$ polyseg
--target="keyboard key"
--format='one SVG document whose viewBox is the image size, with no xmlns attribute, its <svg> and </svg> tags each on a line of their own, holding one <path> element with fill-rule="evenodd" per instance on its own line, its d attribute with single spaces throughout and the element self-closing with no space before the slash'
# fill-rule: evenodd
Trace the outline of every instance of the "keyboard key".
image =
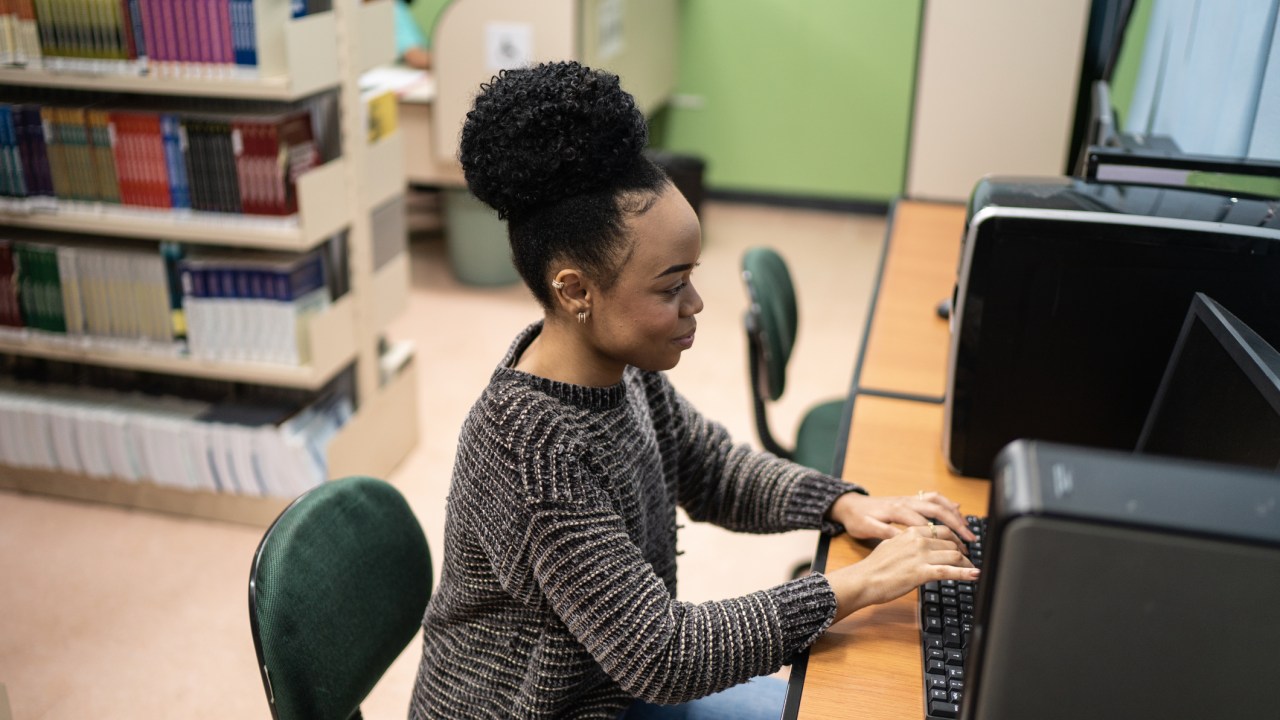
<svg viewBox="0 0 1280 720">
<path fill-rule="evenodd" d="M 952 679 L 947 681 L 947 689 L 955 691 L 964 691 L 964 681 L 959 679 Z"/>
<path fill-rule="evenodd" d="M 940 648 L 944 647 L 943 639 L 939 637 L 930 637 L 926 639 L 925 644 L 926 649 Z"/>
<path fill-rule="evenodd" d="M 945 670 L 947 678 L 950 679 L 964 681 L 964 671 L 962 667 L 947 667 Z M 936 662 L 935 660 L 930 662 Z M 930 672 L 934 672 L 931 669 Z"/>
<path fill-rule="evenodd" d="M 926 674 L 926 688 L 930 690 L 936 689 L 949 690 L 948 682 L 943 675 L 935 674 Z"/>
<path fill-rule="evenodd" d="M 946 702 L 949 701 L 950 694 L 947 690 L 937 689 L 933 689 L 929 691 L 930 699 Z"/>
<path fill-rule="evenodd" d="M 931 700 L 929 704 L 929 715 L 942 718 L 954 718 L 958 717 L 959 707 L 956 703 L 943 702 L 935 700 Z"/>
<path fill-rule="evenodd" d="M 943 628 L 943 623 L 941 618 L 936 616 L 926 616 L 924 619 L 924 630 L 928 633 L 941 633 Z"/>
<path fill-rule="evenodd" d="M 959 648 L 963 646 L 962 641 L 961 634 L 958 628 L 947 628 L 943 634 L 943 643 L 945 647 L 952 648 Z"/>
<path fill-rule="evenodd" d="M 928 660 L 927 665 L 926 672 L 933 674 L 942 674 L 946 672 L 945 665 L 942 660 Z"/>
<path fill-rule="evenodd" d="M 940 596 L 938 592 L 934 591 L 926 591 L 923 596 L 924 600 L 924 603 L 937 605 L 940 601 Z"/>
<path fill-rule="evenodd" d="M 952 703 L 957 704 L 961 704 L 963 695 L 962 691 L 956 690 L 949 691 L 947 700 Z M 932 699 L 932 693 L 931 696 Z"/>
<path fill-rule="evenodd" d="M 964 655 L 962 651 L 958 650 L 945 650 L 945 662 L 947 665 L 958 666 L 963 666 L 964 660 Z"/>
<path fill-rule="evenodd" d="M 939 581 L 931 581 L 926 583 L 923 587 L 926 592 L 937 592 L 940 588 Z"/>
</svg>

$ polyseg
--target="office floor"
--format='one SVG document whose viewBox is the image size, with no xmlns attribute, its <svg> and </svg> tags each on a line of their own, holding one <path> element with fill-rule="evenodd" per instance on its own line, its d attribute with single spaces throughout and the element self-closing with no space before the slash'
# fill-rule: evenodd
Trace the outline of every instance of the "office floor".
<svg viewBox="0 0 1280 720">
<path fill-rule="evenodd" d="M 179 718 L 186 720 L 269 717 L 255 661 L 247 617 L 247 573 L 262 529 L 0 491 L 0 679 L 16 720 Z M 738 440 L 759 446 L 753 431 L 741 318 L 747 300 L 737 271 L 743 250 L 754 245 L 773 245 L 787 258 L 797 285 L 801 330 L 790 370 L 787 395 L 773 410 L 774 433 L 789 438 L 807 405 L 846 393 L 862 330 L 884 230 L 883 218 L 710 202 L 704 209 L 704 255 L 694 280 L 705 301 L 696 345 L 670 374 L 675 386 L 705 414 L 722 422 Z M 426 530 L 438 566 L 443 540 L 443 510 L 458 427 L 467 410 L 516 332 L 541 315 L 523 286 L 484 290 L 461 285 L 450 275 L 444 243 L 426 211 L 432 198 L 421 194 L 411 200 L 412 293 L 408 310 L 389 328 L 392 339 L 412 339 L 418 352 L 421 441 L 389 479 L 406 494 Z M 785 581 L 793 565 L 811 555 L 817 535 L 809 531 L 776 536 L 744 536 L 690 523 L 681 535 L 680 598 L 694 602 L 738 595 Z M 404 718 L 416 667 L 418 643 L 414 641 L 363 705 L 366 718 Z"/>
</svg>

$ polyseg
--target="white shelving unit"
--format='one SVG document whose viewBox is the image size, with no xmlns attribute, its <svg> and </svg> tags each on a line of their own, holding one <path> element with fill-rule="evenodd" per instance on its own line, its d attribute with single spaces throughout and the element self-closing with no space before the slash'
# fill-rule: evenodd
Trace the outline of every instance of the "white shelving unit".
<svg viewBox="0 0 1280 720">
<path fill-rule="evenodd" d="M 259 48 L 272 29 L 262 25 L 262 17 L 278 18 L 283 39 L 261 55 L 262 79 L 198 79 L 0 69 L 0 85 L 262 100 L 295 100 L 335 87 L 340 94 L 342 157 L 303 175 L 298 182 L 299 214 L 292 220 L 211 218 L 200 213 L 171 214 L 140 210 L 25 212 L 0 207 L 0 225 L 133 238 L 291 251 L 308 251 L 339 230 L 348 230 L 350 291 L 309 322 L 310 363 L 303 367 L 208 361 L 109 344 L 83 344 L 34 332 L 0 333 L 0 352 L 184 376 L 317 390 L 354 362 L 358 408 L 329 446 L 330 478 L 359 474 L 386 477 L 418 440 L 416 370 L 412 349 L 397 345 L 395 365 L 389 369 L 378 351 L 384 327 L 405 307 L 408 291 L 407 251 L 374 268 L 371 212 L 405 192 L 404 140 L 396 133 L 370 145 L 363 123 L 358 78 L 365 69 L 394 60 L 392 0 L 334 0 L 334 11 L 295 20 L 280 15 L 288 0 L 268 0 L 260 20 Z M 126 481 L 0 466 L 0 487 L 260 525 L 268 524 L 292 499 L 221 494 Z"/>
</svg>

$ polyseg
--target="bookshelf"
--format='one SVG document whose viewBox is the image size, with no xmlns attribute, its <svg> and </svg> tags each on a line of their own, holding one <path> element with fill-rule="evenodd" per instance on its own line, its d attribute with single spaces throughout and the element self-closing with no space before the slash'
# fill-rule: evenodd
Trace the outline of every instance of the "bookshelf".
<svg viewBox="0 0 1280 720">
<path fill-rule="evenodd" d="M 298 253 L 316 249 L 335 233 L 346 232 L 347 291 L 324 309 L 305 319 L 308 363 L 298 366 L 260 362 L 205 359 L 122 343 L 86 342 L 0 327 L 0 354 L 50 359 L 175 376 L 315 391 L 352 367 L 356 401 L 353 416 L 335 433 L 326 450 L 329 479 L 356 473 L 386 477 L 417 442 L 417 380 L 413 348 L 402 343 L 383 353 L 385 327 L 406 307 L 410 266 L 404 237 L 375 241 L 373 215 L 395 211 L 405 190 L 404 143 L 398 132 L 368 142 L 357 78 L 365 70 L 394 60 L 392 0 L 333 0 L 331 9 L 299 18 L 289 17 L 290 0 L 254 0 L 259 46 L 258 77 L 209 76 L 189 79 L 157 70 L 147 75 L 125 74 L 118 68 L 96 72 L 84 68 L 0 69 L 0 85 L 15 88 L 127 93 L 144 96 L 218 99 L 296 101 L 320 92 L 337 92 L 342 155 L 302 174 L 297 180 L 298 214 L 284 218 L 83 205 L 35 210 L 0 203 L 0 231 L 19 228 L 134 240 L 171 241 L 202 246 Z M 0 465 L 0 489 L 40 493 L 214 519 L 266 526 L 293 498 L 216 492 L 124 479 Z"/>
</svg>

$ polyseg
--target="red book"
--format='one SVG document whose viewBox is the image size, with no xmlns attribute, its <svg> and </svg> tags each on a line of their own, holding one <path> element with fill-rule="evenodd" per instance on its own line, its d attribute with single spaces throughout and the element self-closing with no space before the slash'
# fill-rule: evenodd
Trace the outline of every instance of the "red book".
<svg viewBox="0 0 1280 720">
<path fill-rule="evenodd" d="M 303 111 L 283 117 L 276 129 L 276 138 L 273 144 L 276 156 L 285 159 L 284 166 L 272 169 L 283 173 L 283 204 L 279 207 L 281 215 L 291 215 L 298 211 L 296 188 L 296 180 L 304 173 L 319 165 L 320 156 L 314 140 L 310 112 Z"/>
<path fill-rule="evenodd" d="M 0 241 L 0 325 L 15 327 L 23 327 L 15 277 L 15 265 L 12 252 L 12 245 L 8 240 Z"/>
</svg>

